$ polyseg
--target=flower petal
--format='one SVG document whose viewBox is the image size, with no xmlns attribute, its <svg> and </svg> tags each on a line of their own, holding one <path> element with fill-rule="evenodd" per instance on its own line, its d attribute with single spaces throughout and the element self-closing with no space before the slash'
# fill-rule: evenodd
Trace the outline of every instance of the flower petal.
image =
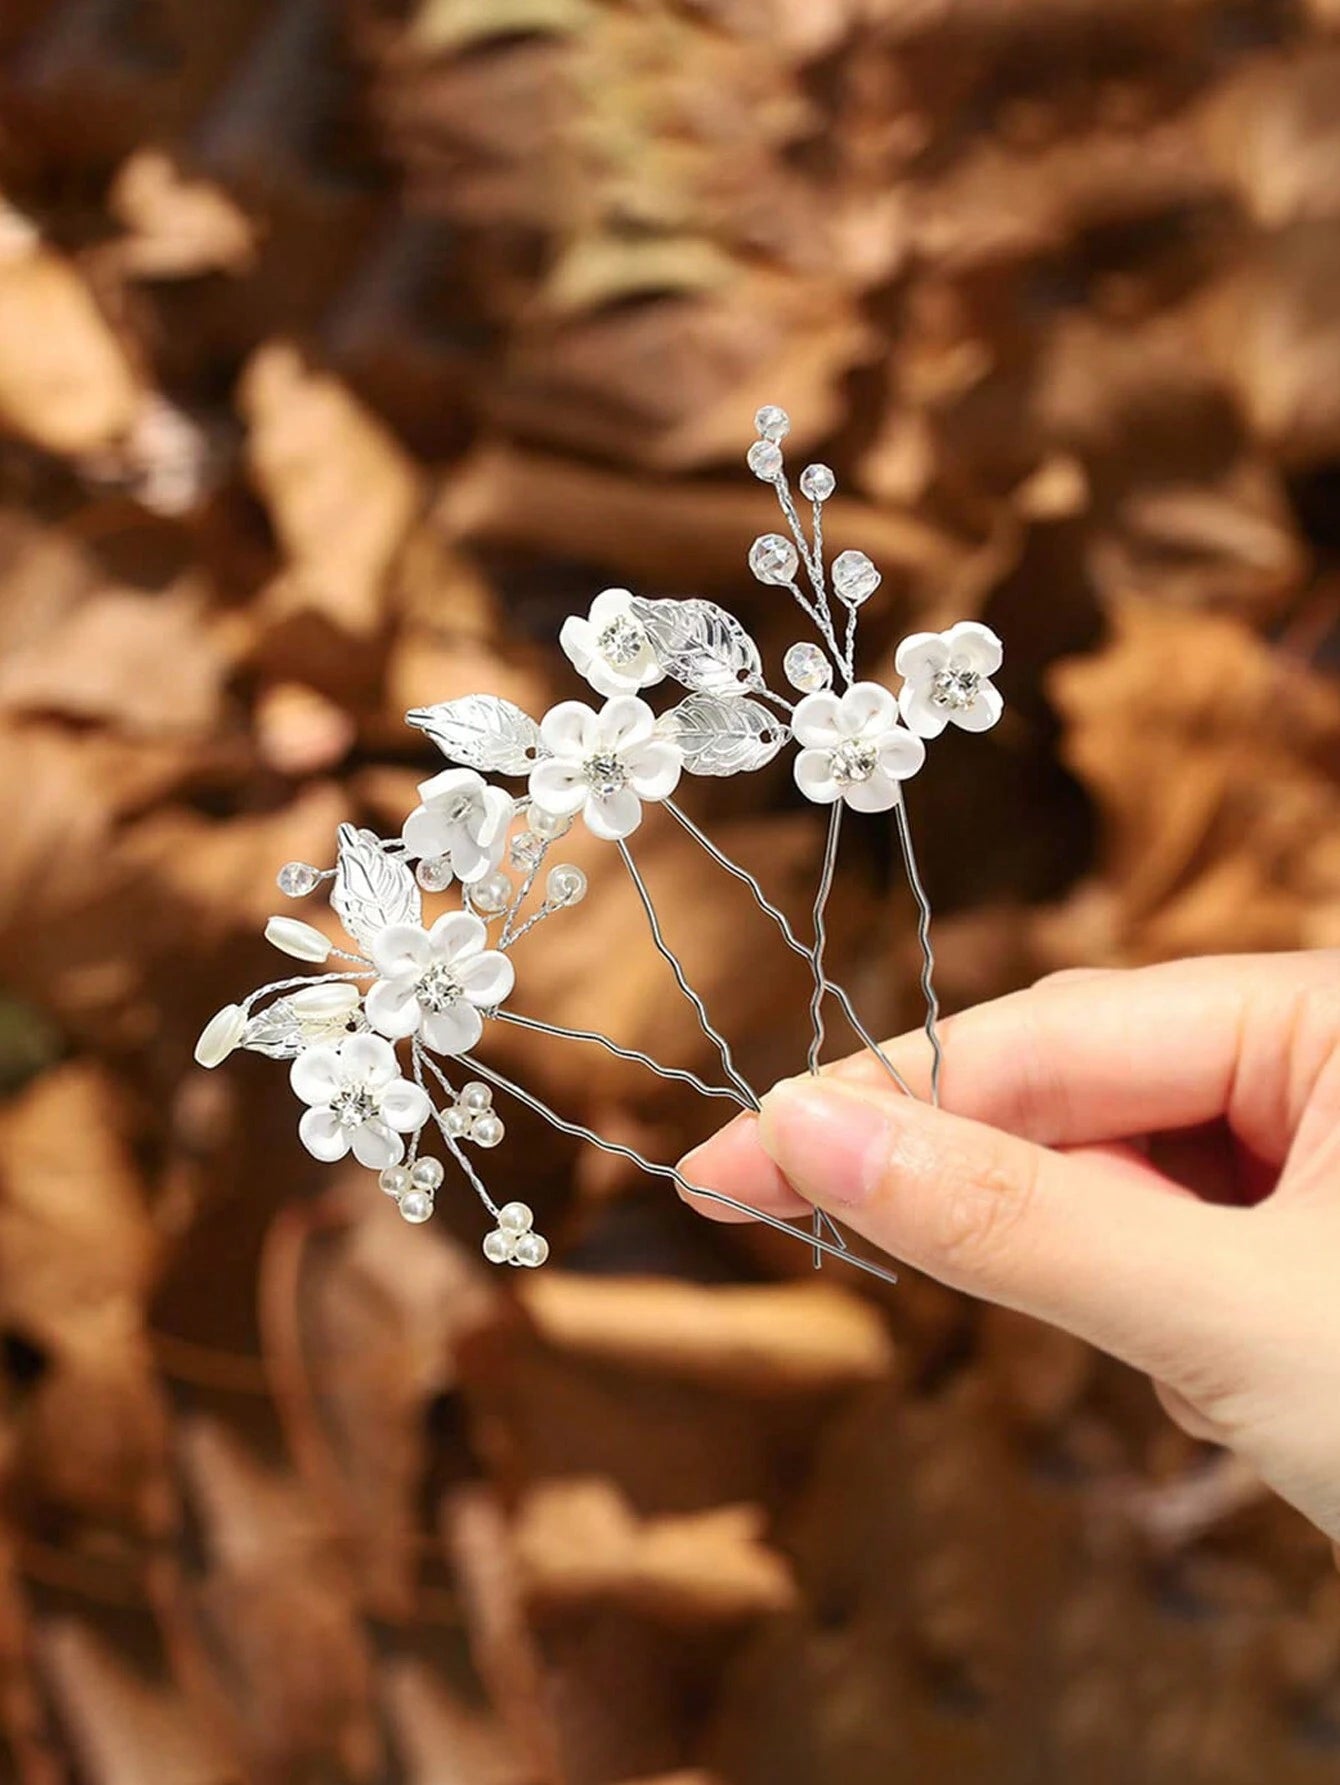
<svg viewBox="0 0 1340 1785">
<path fill-rule="evenodd" d="M 327 1106 L 345 1083 L 338 1051 L 334 1046 L 315 1046 L 297 1055 L 290 1068 L 290 1082 L 293 1090 L 301 1101 L 313 1107 Z"/>
<path fill-rule="evenodd" d="M 853 684 L 840 698 L 837 723 L 849 738 L 871 737 L 888 729 L 896 723 L 898 714 L 896 699 L 889 690 L 877 682 L 864 681 Z"/>
<path fill-rule="evenodd" d="M 943 636 L 951 662 L 961 662 L 982 677 L 990 677 L 1000 668 L 1003 658 L 1003 646 L 997 635 L 988 627 L 977 621 L 961 621 L 952 626 Z"/>
<path fill-rule="evenodd" d="M 615 666 L 597 654 L 583 673 L 593 690 L 609 698 L 636 694 L 637 689 L 643 685 L 637 670 L 637 660 L 627 666 Z"/>
<path fill-rule="evenodd" d="M 975 701 L 968 708 L 950 713 L 949 718 L 967 732 L 980 732 L 989 729 L 997 723 L 1003 711 L 1003 699 L 992 683 L 984 681 L 979 687 Z"/>
<path fill-rule="evenodd" d="M 456 971 L 458 981 L 469 1002 L 481 1008 L 490 1008 L 502 1002 L 510 995 L 515 983 L 515 970 L 509 958 L 501 952 L 491 950 L 473 956 L 459 965 Z"/>
<path fill-rule="evenodd" d="M 372 959 L 381 977 L 389 980 L 420 974 L 432 961 L 432 950 L 427 933 L 420 925 L 401 923 L 388 926 L 378 934 L 371 947 Z"/>
<path fill-rule="evenodd" d="M 430 1119 L 431 1105 L 426 1092 L 419 1086 L 400 1077 L 385 1088 L 379 1101 L 379 1111 L 382 1122 L 401 1132 L 411 1132 L 423 1126 Z"/>
<path fill-rule="evenodd" d="M 482 777 L 474 770 L 462 767 L 449 767 L 419 784 L 418 791 L 421 803 L 450 805 L 463 796 L 470 798 L 472 802 L 482 797 L 486 785 Z"/>
<path fill-rule="evenodd" d="M 899 644 L 895 658 L 895 668 L 898 674 L 909 680 L 919 683 L 929 682 L 936 672 L 945 667 L 949 659 L 949 648 L 942 635 L 935 632 L 919 632 L 908 636 Z"/>
<path fill-rule="evenodd" d="M 341 1064 L 348 1081 L 365 1085 L 373 1089 L 383 1086 L 399 1075 L 399 1065 L 394 1050 L 386 1039 L 367 1033 L 359 1033 L 342 1042 L 339 1049 Z"/>
<path fill-rule="evenodd" d="M 483 920 L 471 912 L 455 911 L 444 915 L 435 922 L 429 932 L 435 958 L 448 962 L 467 959 L 480 953 L 487 945 L 487 928 Z"/>
<path fill-rule="evenodd" d="M 553 755 L 561 759 L 582 760 L 593 751 L 596 732 L 596 715 L 591 707 L 580 701 L 571 700 L 559 703 L 549 710 L 541 721 L 540 728 L 542 742 Z"/>
<path fill-rule="evenodd" d="M 599 716 L 599 742 L 602 747 L 621 754 L 651 740 L 655 734 L 655 714 L 649 705 L 634 695 L 616 695 L 606 702 Z"/>
<path fill-rule="evenodd" d="M 431 859 L 448 854 L 457 828 L 447 819 L 442 811 L 421 805 L 409 814 L 402 829 L 402 837 L 410 856 L 419 859 Z"/>
<path fill-rule="evenodd" d="M 680 779 L 682 770 L 682 754 L 677 744 L 667 739 L 654 739 L 625 751 L 623 759 L 633 789 L 640 798 L 651 801 L 665 800 L 673 793 Z"/>
<path fill-rule="evenodd" d="M 350 1143 L 348 1130 L 341 1125 L 329 1109 L 313 1107 L 306 1110 L 299 1121 L 299 1137 L 306 1149 L 317 1159 L 330 1164 L 347 1155 Z"/>
<path fill-rule="evenodd" d="M 483 1021 L 477 1009 L 469 1003 L 459 1003 L 439 1012 L 425 1013 L 422 1030 L 423 1040 L 430 1049 L 441 1054 L 452 1055 L 467 1052 L 478 1042 L 483 1030 Z"/>
<path fill-rule="evenodd" d="M 630 614 L 633 597 L 632 592 L 623 587 L 610 587 L 601 592 L 593 599 L 589 612 L 589 620 L 593 628 L 602 630 L 616 620 Z"/>
<path fill-rule="evenodd" d="M 584 822 L 595 836 L 608 840 L 621 840 L 634 832 L 641 823 L 642 815 L 641 801 L 631 787 L 626 787 L 615 793 L 605 796 L 589 795 L 583 810 Z"/>
<path fill-rule="evenodd" d="M 558 639 L 560 647 L 580 674 L 585 675 L 593 662 L 597 660 L 595 642 L 595 629 L 589 621 L 578 616 L 570 616 L 564 620 L 559 632 Z"/>
<path fill-rule="evenodd" d="M 922 739 L 938 737 L 945 727 L 948 718 L 945 710 L 936 705 L 925 688 L 910 679 L 904 683 L 899 696 L 899 710 L 908 728 Z"/>
<path fill-rule="evenodd" d="M 404 1144 L 399 1135 L 393 1132 L 382 1122 L 374 1119 L 360 1124 L 352 1133 L 352 1147 L 355 1157 L 361 1165 L 372 1170 L 383 1170 L 400 1162 L 404 1153 Z"/>
<path fill-rule="evenodd" d="M 515 800 L 502 788 L 485 787 L 481 796 L 478 814 L 467 826 L 473 842 L 486 850 L 497 844 L 500 857 L 504 835 L 515 814 Z"/>
<path fill-rule="evenodd" d="M 451 865 L 462 884 L 467 886 L 475 883 L 489 871 L 501 854 L 501 848 L 494 854 L 478 845 L 465 832 L 458 832 L 450 852 Z"/>
<path fill-rule="evenodd" d="M 831 691 L 823 691 L 808 695 L 796 705 L 792 718 L 792 731 L 798 743 L 808 748 L 832 750 L 842 741 L 845 734 L 838 727 L 839 699 Z"/>
<path fill-rule="evenodd" d="M 814 748 L 800 751 L 795 758 L 793 772 L 797 786 L 805 796 L 816 803 L 830 804 L 838 798 L 841 791 L 831 773 L 831 750 Z"/>
<path fill-rule="evenodd" d="M 855 782 L 843 789 L 843 799 L 852 810 L 869 813 L 887 811 L 896 804 L 899 796 L 897 781 L 879 767 L 866 780 Z"/>
<path fill-rule="evenodd" d="M 377 980 L 367 993 L 365 1007 L 368 1022 L 377 1033 L 392 1039 L 404 1039 L 419 1030 L 422 1012 L 417 996 L 417 980 L 407 977 L 396 980 Z"/>
<path fill-rule="evenodd" d="M 892 728 L 877 741 L 879 771 L 897 780 L 906 779 L 916 774 L 924 764 L 926 755 L 925 745 L 921 739 L 900 725 Z"/>
<path fill-rule="evenodd" d="M 536 765 L 529 774 L 528 787 L 531 796 L 545 811 L 570 816 L 580 809 L 585 800 L 588 789 L 579 763 L 574 760 L 567 761 L 547 760 Z"/>
</svg>

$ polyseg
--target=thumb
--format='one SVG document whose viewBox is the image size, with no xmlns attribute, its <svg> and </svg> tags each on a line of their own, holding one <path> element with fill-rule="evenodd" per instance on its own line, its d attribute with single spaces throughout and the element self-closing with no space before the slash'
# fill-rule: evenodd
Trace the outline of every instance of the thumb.
<svg viewBox="0 0 1340 1785">
<path fill-rule="evenodd" d="M 1224 1383 L 1261 1268 L 1242 1218 L 1249 1212 L 1206 1205 L 1085 1159 L 1069 1157 L 914 1099 L 803 1077 L 782 1082 L 764 1097 L 757 1135 L 762 1146 L 797 1192 L 879 1246 L 949 1285 L 1057 1324 L 1197 1398 Z"/>
</svg>

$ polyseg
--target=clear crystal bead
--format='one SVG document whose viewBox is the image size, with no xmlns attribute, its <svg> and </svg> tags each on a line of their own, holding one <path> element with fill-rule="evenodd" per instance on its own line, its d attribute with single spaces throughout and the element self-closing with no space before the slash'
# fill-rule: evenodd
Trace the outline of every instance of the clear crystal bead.
<svg viewBox="0 0 1340 1785">
<path fill-rule="evenodd" d="M 445 961 L 433 962 L 419 979 L 417 989 L 418 1000 L 424 1008 L 435 1013 L 439 1013 L 453 1007 L 461 1001 L 463 993 L 455 974 Z"/>
<path fill-rule="evenodd" d="M 421 888 L 430 893 L 441 892 L 449 886 L 452 880 L 452 870 L 449 858 L 445 856 L 421 859 L 415 869 L 416 879 Z"/>
<path fill-rule="evenodd" d="M 333 1098 L 329 1107 L 341 1127 L 357 1128 L 377 1114 L 377 1104 L 371 1092 L 365 1086 L 347 1086 L 338 1091 Z"/>
<path fill-rule="evenodd" d="M 802 494 L 809 500 L 821 502 L 831 497 L 836 487 L 836 479 L 834 473 L 828 466 L 821 463 L 815 463 L 805 467 L 800 476 L 799 485 Z"/>
<path fill-rule="evenodd" d="M 750 568 L 757 579 L 765 584 L 786 585 L 793 580 L 798 567 L 798 553 L 793 543 L 782 535 L 773 533 L 761 536 L 754 541 L 750 549 L 748 560 Z"/>
<path fill-rule="evenodd" d="M 878 763 L 878 754 L 875 745 L 859 738 L 840 745 L 832 754 L 830 761 L 830 770 L 833 779 L 839 787 L 846 787 L 869 780 L 874 773 Z"/>
<path fill-rule="evenodd" d="M 319 871 L 309 864 L 293 860 L 282 867 L 276 877 L 279 890 L 290 898 L 302 897 L 314 890 L 320 879 Z"/>
<path fill-rule="evenodd" d="M 795 689 L 804 693 L 813 693 L 825 690 L 831 685 L 833 672 L 831 664 L 825 654 L 815 643 L 799 641 L 788 649 L 783 660 L 783 667 L 788 683 Z"/>
<path fill-rule="evenodd" d="M 781 474 L 784 462 L 781 448 L 772 440 L 762 439 L 753 443 L 747 454 L 747 463 L 750 470 L 762 481 L 776 481 Z"/>
<path fill-rule="evenodd" d="M 467 888 L 470 904 L 477 912 L 487 916 L 500 915 L 510 907 L 514 894 L 513 882 L 500 870 L 495 870 Z"/>
<path fill-rule="evenodd" d="M 881 580 L 880 573 L 867 555 L 859 551 L 849 550 L 843 552 L 834 560 L 831 573 L 834 591 L 843 602 L 854 607 L 863 604 L 878 587 Z"/>
<path fill-rule="evenodd" d="M 509 846 L 509 860 L 512 866 L 518 869 L 529 871 L 538 865 L 544 854 L 547 844 L 545 839 L 532 831 L 528 830 L 518 833 Z"/>
<path fill-rule="evenodd" d="M 629 616 L 618 616 L 598 634 L 596 642 L 598 652 L 613 667 L 622 668 L 635 661 L 647 645 L 647 636 L 642 626 Z"/>
<path fill-rule="evenodd" d="M 588 882 L 585 874 L 577 865 L 564 863 L 555 865 L 548 874 L 546 884 L 546 895 L 549 902 L 555 906 L 570 907 L 580 902 L 586 895 Z"/>
<path fill-rule="evenodd" d="M 587 759 L 583 765 L 583 775 L 593 794 L 599 797 L 608 797 L 623 790 L 628 780 L 627 770 L 619 756 L 611 752 L 602 752 Z"/>
<path fill-rule="evenodd" d="M 980 674 L 972 669 L 951 664 L 934 675 L 930 690 L 930 696 L 934 704 L 948 711 L 963 711 L 973 707 L 978 697 L 981 680 Z"/>
<path fill-rule="evenodd" d="M 755 414 L 755 428 L 759 435 L 767 441 L 777 442 L 785 438 L 791 427 L 790 418 L 785 410 L 775 405 L 763 405 Z"/>
</svg>

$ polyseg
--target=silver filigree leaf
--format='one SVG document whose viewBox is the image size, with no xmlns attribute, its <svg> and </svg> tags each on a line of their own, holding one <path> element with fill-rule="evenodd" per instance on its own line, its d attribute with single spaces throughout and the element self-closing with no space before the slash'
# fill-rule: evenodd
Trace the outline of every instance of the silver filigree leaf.
<svg viewBox="0 0 1340 1785">
<path fill-rule="evenodd" d="M 710 695 L 694 694 L 664 715 L 659 726 L 679 744 L 687 771 L 702 776 L 726 776 L 760 769 L 777 755 L 789 736 L 789 728 L 757 702 L 746 698 L 723 699 Z"/>
<path fill-rule="evenodd" d="M 413 873 L 404 862 L 386 854 L 374 832 L 343 823 L 339 828 L 336 873 L 330 902 L 351 938 L 367 949 L 381 930 L 392 923 L 421 923 L 422 907 L 419 889 Z"/>
<path fill-rule="evenodd" d="M 693 692 L 727 699 L 741 697 L 749 686 L 761 679 L 761 660 L 756 644 L 738 620 L 724 608 L 700 598 L 652 600 L 634 597 L 630 609 L 647 633 L 657 660 L 667 674 Z"/>
<path fill-rule="evenodd" d="M 514 775 L 526 774 L 546 752 L 540 740 L 539 726 L 522 709 L 500 697 L 489 695 L 469 695 L 455 700 L 410 710 L 406 716 L 407 723 L 429 735 L 450 761 L 478 770 Z"/>
<path fill-rule="evenodd" d="M 300 1010 L 287 998 L 281 997 L 250 1017 L 239 1045 L 243 1048 L 279 1060 L 290 1060 L 313 1045 L 341 1040 L 355 1027 L 366 1027 L 360 1010 L 338 1010 L 323 1015 L 311 1010 Z"/>
</svg>

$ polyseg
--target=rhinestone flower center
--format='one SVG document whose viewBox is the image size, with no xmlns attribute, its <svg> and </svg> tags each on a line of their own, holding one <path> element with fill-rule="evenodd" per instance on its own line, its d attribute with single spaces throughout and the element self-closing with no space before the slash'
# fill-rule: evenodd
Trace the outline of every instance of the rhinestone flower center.
<svg viewBox="0 0 1340 1785">
<path fill-rule="evenodd" d="M 841 744 L 832 754 L 830 764 L 832 778 L 840 788 L 870 780 L 878 764 L 878 754 L 875 744 L 858 739 Z"/>
<path fill-rule="evenodd" d="M 972 706 L 978 697 L 981 679 L 980 674 L 970 668 L 952 663 L 934 676 L 930 692 L 932 701 L 939 707 L 953 711 L 962 711 Z"/>
<path fill-rule="evenodd" d="M 456 1005 L 463 995 L 459 983 L 449 967 L 444 962 L 435 962 L 427 969 L 418 982 L 417 996 L 420 1003 L 424 1008 L 434 1013 L 440 1013 Z"/>
<path fill-rule="evenodd" d="M 604 628 L 597 637 L 597 648 L 603 658 L 613 667 L 621 668 L 635 661 L 646 645 L 646 633 L 640 624 L 626 616 L 619 616 Z"/>
<path fill-rule="evenodd" d="M 342 1088 L 333 1098 L 329 1108 L 341 1127 L 356 1128 L 373 1118 L 377 1112 L 376 1100 L 366 1086 L 356 1085 Z"/>
<path fill-rule="evenodd" d="M 592 756 L 583 764 L 583 775 L 593 794 L 602 797 L 612 796 L 623 790 L 628 780 L 627 771 L 618 755 L 606 752 Z"/>
</svg>

